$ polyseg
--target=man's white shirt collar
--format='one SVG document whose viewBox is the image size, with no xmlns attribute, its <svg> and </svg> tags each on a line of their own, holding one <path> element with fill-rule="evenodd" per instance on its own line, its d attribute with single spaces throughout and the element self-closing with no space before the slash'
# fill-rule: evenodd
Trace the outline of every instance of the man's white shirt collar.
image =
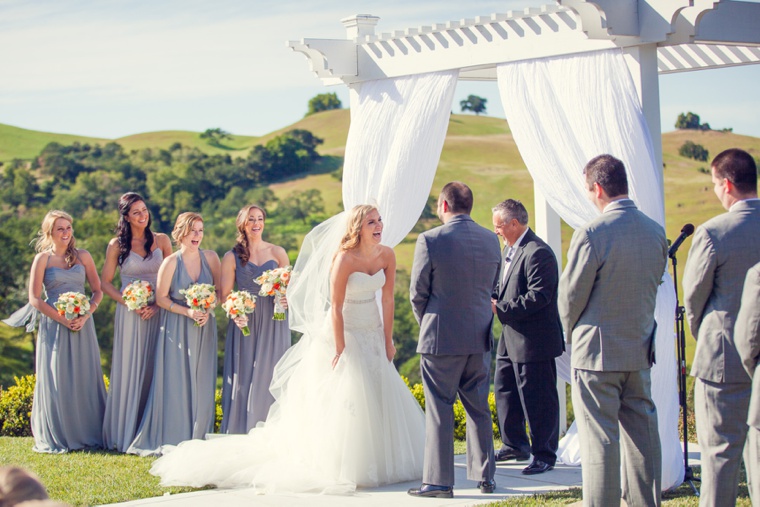
<svg viewBox="0 0 760 507">
<path fill-rule="evenodd" d="M 747 203 L 755 202 L 760 201 L 760 197 L 756 198 L 750 198 L 742 200 L 740 200 L 731 205 L 729 209 L 729 212 L 733 210 L 734 207 L 740 203 L 746 202 Z"/>
<path fill-rule="evenodd" d="M 625 197 L 623 198 L 617 199 L 610 202 L 603 208 L 602 213 L 606 212 L 610 206 L 611 206 L 625 200 L 631 200 L 631 198 L 629 197 Z"/>
<path fill-rule="evenodd" d="M 510 248 L 509 246 L 510 251 L 513 253 L 516 248 L 520 245 L 523 239 L 527 233 L 529 229 L 527 226 L 525 230 L 521 235 L 514 243 Z"/>
</svg>

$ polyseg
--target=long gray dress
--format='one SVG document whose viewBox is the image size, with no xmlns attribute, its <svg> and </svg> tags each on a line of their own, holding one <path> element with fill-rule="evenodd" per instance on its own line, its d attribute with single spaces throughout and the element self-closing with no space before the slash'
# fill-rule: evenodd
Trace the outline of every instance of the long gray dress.
<svg viewBox="0 0 760 507">
<path fill-rule="evenodd" d="M 215 410 L 214 401 L 216 374 L 217 348 L 216 322 L 213 312 L 203 327 L 197 327 L 191 318 L 173 312 L 161 312 L 161 328 L 156 348 L 153 378 L 143 418 L 135 438 L 126 452 L 143 456 L 161 454 L 163 445 L 175 445 L 184 440 L 202 438 L 213 429 Z M 178 253 L 176 266 L 169 293 L 170 298 L 177 305 L 186 306 L 185 299 L 179 291 L 195 283 L 213 284 L 213 277 L 204 255 L 201 254 L 201 271 L 197 281 L 192 280 L 186 270 L 180 253 Z"/>
<path fill-rule="evenodd" d="M 260 285 L 253 281 L 265 271 L 278 268 L 276 260 L 270 260 L 259 266 L 249 261 L 246 265 L 242 265 L 239 257 L 235 254 L 236 270 L 236 284 L 238 290 L 245 290 L 257 296 L 256 309 L 248 318 L 250 335 L 245 337 L 235 323 L 230 319 L 226 336 L 222 399 L 223 418 L 221 428 L 221 433 L 246 433 L 260 421 L 266 420 L 269 409 L 274 400 L 269 390 L 274 368 L 277 363 L 289 347 L 291 342 L 288 320 L 275 322 L 272 318 L 274 307 L 274 296 L 258 296 Z"/>
<path fill-rule="evenodd" d="M 73 332 L 45 315 L 41 315 L 36 349 L 36 382 L 32 409 L 31 424 L 34 441 L 33 451 L 48 453 L 61 453 L 77 449 L 102 447 L 102 425 L 106 395 L 100 361 L 100 354 L 92 317 L 87 319 L 80 331 Z M 74 291 L 84 293 L 85 269 L 80 263 L 68 269 L 47 266 L 44 275 L 44 286 L 48 296 L 46 300 L 52 307 L 61 293 Z"/>
<path fill-rule="evenodd" d="M 113 352 L 110 383 L 103 426 L 103 440 L 106 448 L 125 452 L 134 439 L 138 425 L 142 419 L 148 396 L 153 375 L 156 343 L 159 335 L 162 310 L 148 320 L 143 320 L 137 312 L 128 310 L 124 304 L 118 304 L 115 312 Z M 150 282 L 155 291 L 158 270 L 163 259 L 163 251 L 157 247 L 147 259 L 131 251 L 120 268 L 121 284 L 121 292 L 131 283 L 138 280 Z"/>
</svg>

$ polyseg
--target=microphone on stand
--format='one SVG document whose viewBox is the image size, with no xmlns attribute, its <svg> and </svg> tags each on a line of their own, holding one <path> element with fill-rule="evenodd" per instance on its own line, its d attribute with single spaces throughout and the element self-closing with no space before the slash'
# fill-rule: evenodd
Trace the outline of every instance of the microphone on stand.
<svg viewBox="0 0 760 507">
<path fill-rule="evenodd" d="M 668 257 L 673 258 L 676 253 L 678 249 L 686 238 L 693 234 L 695 228 L 692 223 L 688 223 L 683 226 L 680 234 L 676 240 L 671 245 L 668 250 Z"/>
</svg>

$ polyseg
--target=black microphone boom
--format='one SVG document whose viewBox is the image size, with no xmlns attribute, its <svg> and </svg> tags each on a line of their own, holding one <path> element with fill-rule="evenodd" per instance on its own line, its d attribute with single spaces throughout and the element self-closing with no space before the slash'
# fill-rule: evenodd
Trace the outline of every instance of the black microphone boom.
<svg viewBox="0 0 760 507">
<path fill-rule="evenodd" d="M 688 223 L 684 225 L 678 238 L 673 242 L 668 251 L 668 257 L 671 258 L 674 256 L 678 249 L 686 238 L 693 234 L 695 228 L 692 223 Z"/>
</svg>

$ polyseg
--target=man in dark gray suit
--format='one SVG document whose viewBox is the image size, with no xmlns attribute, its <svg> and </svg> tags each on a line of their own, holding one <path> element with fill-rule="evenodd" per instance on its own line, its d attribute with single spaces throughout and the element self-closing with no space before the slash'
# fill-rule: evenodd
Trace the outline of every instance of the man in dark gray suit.
<svg viewBox="0 0 760 507">
<path fill-rule="evenodd" d="M 735 330 L 735 342 L 744 367 L 747 372 L 753 379 L 747 422 L 748 426 L 747 440 L 744 451 L 744 460 L 746 468 L 749 492 L 753 505 L 760 505 L 760 374 L 757 367 L 760 356 L 760 262 L 749 270 L 745 279 L 740 308 L 737 318 Z"/>
<path fill-rule="evenodd" d="M 412 307 L 421 329 L 417 351 L 421 354 L 420 367 L 425 395 L 426 417 L 426 439 L 422 487 L 408 490 L 412 496 L 449 498 L 453 496 L 454 474 L 454 420 L 453 407 L 458 393 L 467 413 L 467 478 L 477 481 L 482 493 L 492 493 L 495 488 L 494 476 L 495 470 L 492 423 L 488 402 L 492 340 L 492 314 L 490 296 L 497 279 L 500 261 L 499 243 L 495 234 L 475 223 L 469 216 L 473 205 L 472 191 L 462 182 L 451 182 L 444 186 L 438 199 L 438 216 L 444 224 L 418 236 L 412 269 L 410 291 Z"/>
<path fill-rule="evenodd" d="M 567 264 L 560 280 L 559 312 L 568 340 L 572 345 L 571 362 L 573 369 L 572 398 L 580 441 L 584 505 L 604 507 L 620 505 L 621 493 L 629 506 L 654 506 L 660 504 L 661 484 L 661 451 L 656 411 L 651 395 L 650 369 L 654 361 L 655 311 L 656 292 L 665 272 L 668 248 L 663 228 L 638 210 L 629 198 L 626 171 L 621 161 L 609 155 L 599 155 L 586 164 L 584 172 L 590 199 L 601 212 L 600 216 L 575 231 L 568 252 Z"/>
<path fill-rule="evenodd" d="M 741 458 L 746 439 L 748 410 L 752 381 L 743 367 L 734 342 L 734 323 L 740 307 L 743 283 L 748 270 L 760 260 L 760 201 L 757 197 L 757 169 L 753 157 L 743 150 L 729 149 L 717 155 L 710 165 L 715 194 L 727 212 L 713 218 L 696 229 L 685 268 L 683 282 L 686 315 L 691 331 L 697 342 L 691 373 L 695 378 L 695 411 L 698 440 L 702 457 L 700 506 L 733 506 L 736 500 Z"/>
<path fill-rule="evenodd" d="M 497 461 L 528 459 L 530 452 L 533 456 L 533 462 L 521 472 L 527 475 L 539 474 L 552 469 L 555 465 L 559 434 L 559 401 L 556 384 L 557 374 L 555 359 L 564 351 L 564 343 L 557 305 L 559 272 L 557 261 L 552 249 L 528 227 L 528 212 L 520 201 L 507 199 L 492 209 L 494 230 L 505 240 L 501 273 L 492 302 L 494 311 L 503 325 L 501 339 L 498 345 L 494 381 L 495 398 L 503 446 L 496 456 Z M 526 420 L 530 431 L 530 440 L 526 431 Z"/>
</svg>

